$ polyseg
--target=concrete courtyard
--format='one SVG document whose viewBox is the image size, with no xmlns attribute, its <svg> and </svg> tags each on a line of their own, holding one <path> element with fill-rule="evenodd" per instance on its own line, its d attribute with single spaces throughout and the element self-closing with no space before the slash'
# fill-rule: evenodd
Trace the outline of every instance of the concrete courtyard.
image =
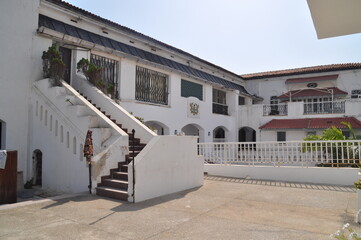
<svg viewBox="0 0 361 240">
<path fill-rule="evenodd" d="M 299 239 L 330 239 L 329 235 L 342 228 L 345 223 L 350 223 L 356 231 L 360 233 L 360 226 L 354 223 L 356 200 L 355 188 L 345 187 L 277 182 L 207 176 L 202 187 L 134 204 L 84 194 L 68 198 L 41 200 L 31 204 L 25 202 L 13 205 L 0 206 L 0 239 L 141 239 Z"/>
</svg>

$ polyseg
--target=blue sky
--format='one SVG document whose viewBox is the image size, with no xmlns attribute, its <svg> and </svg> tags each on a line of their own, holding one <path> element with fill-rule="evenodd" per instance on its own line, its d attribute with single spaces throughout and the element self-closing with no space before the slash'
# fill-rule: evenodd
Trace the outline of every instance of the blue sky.
<svg viewBox="0 0 361 240">
<path fill-rule="evenodd" d="M 338 63 L 361 62 L 361 34 L 356 34 L 319 40 L 318 41 L 306 0 L 209 0 L 104 0 L 100 1 L 92 0 L 66 0 L 71 4 L 113 21 L 190 53 L 238 74 L 250 73 Z"/>
</svg>

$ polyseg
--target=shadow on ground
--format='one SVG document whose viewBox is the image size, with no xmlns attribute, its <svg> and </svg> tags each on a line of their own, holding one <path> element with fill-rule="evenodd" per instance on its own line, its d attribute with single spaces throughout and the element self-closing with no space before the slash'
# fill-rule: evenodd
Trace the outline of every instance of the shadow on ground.
<svg viewBox="0 0 361 240">
<path fill-rule="evenodd" d="M 269 180 L 262 180 L 247 178 L 237 178 L 227 177 L 217 176 L 205 175 L 204 179 L 207 180 L 216 181 L 231 182 L 245 184 L 249 184 L 260 185 L 276 187 L 284 187 L 295 188 L 306 189 L 323 190 L 327 191 L 348 192 L 356 192 L 356 191 L 355 187 L 349 186 L 339 186 L 323 184 L 300 183 L 290 182 L 273 181 Z"/>
</svg>

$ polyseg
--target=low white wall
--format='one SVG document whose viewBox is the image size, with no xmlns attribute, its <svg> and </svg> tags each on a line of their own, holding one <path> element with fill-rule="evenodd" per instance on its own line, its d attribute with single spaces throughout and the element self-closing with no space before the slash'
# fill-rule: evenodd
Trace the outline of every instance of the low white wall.
<svg viewBox="0 0 361 240">
<path fill-rule="evenodd" d="M 314 167 L 310 168 L 292 167 L 251 166 L 222 165 L 214 164 L 205 164 L 204 171 L 211 175 L 229 177 L 244 178 L 249 177 L 253 179 L 271 180 L 280 181 L 323 184 L 342 185 L 351 185 L 359 179 L 358 173 L 360 169 L 356 168 L 332 168 L 320 167 L 318 168 Z"/>
<path fill-rule="evenodd" d="M 187 136 L 157 136 L 152 139 L 143 150 L 135 159 L 135 202 L 138 202 L 157 197 L 197 187 L 203 185 L 203 160 L 197 154 L 197 137 Z M 129 164 L 128 170 L 129 174 L 129 193 L 132 194 L 132 164 Z"/>
</svg>

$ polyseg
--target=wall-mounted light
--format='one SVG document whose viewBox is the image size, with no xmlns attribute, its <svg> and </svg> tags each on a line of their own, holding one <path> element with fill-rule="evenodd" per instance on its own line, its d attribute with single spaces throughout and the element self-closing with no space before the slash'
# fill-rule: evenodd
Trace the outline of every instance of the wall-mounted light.
<svg viewBox="0 0 361 240">
<path fill-rule="evenodd" d="M 178 132 L 177 131 L 176 129 L 174 132 L 174 133 L 176 136 Z"/>
<path fill-rule="evenodd" d="M 210 136 L 210 134 L 212 133 L 208 132 L 208 136 Z"/>
</svg>

